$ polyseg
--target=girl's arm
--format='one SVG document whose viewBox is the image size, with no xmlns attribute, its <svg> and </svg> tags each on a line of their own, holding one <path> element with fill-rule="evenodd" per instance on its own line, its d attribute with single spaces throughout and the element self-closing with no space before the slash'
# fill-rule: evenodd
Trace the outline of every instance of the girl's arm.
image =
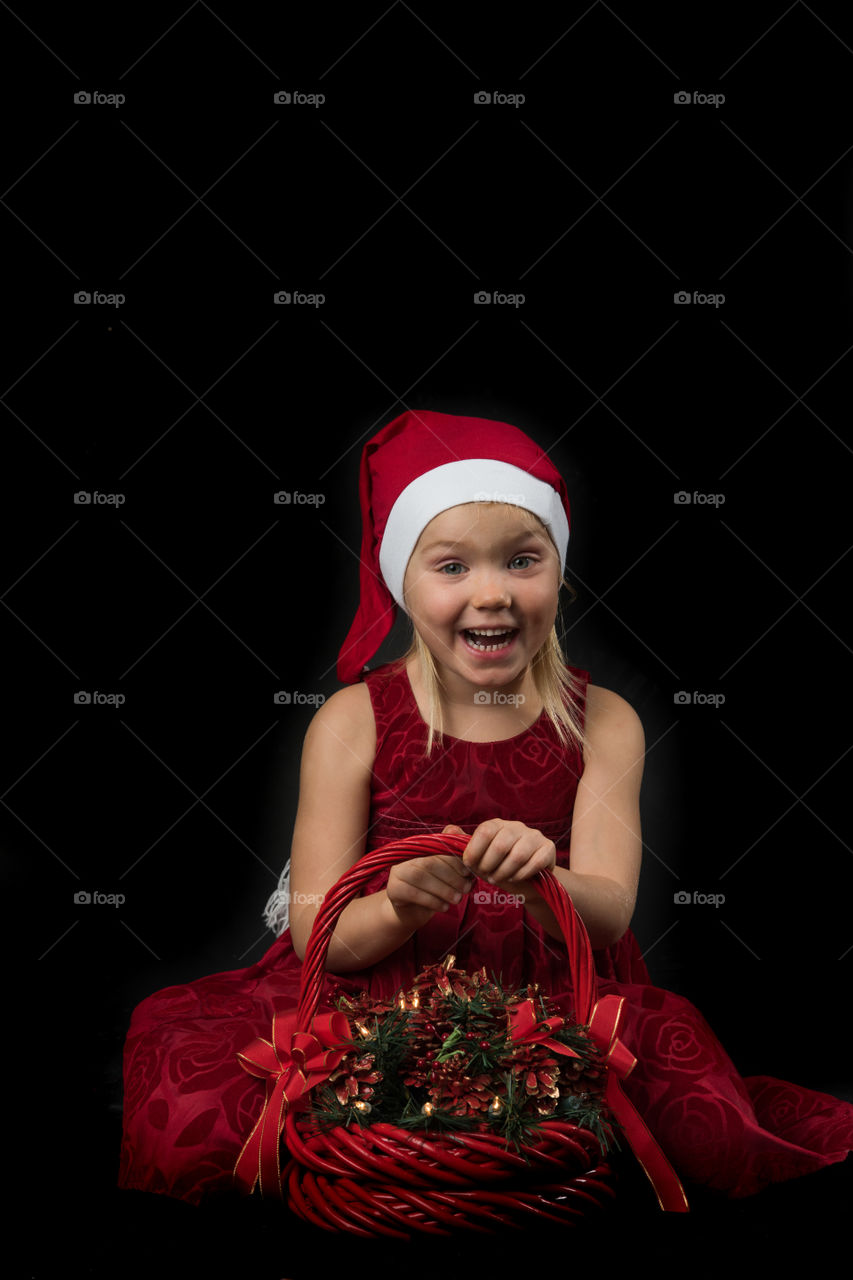
<svg viewBox="0 0 853 1280">
<path fill-rule="evenodd" d="M 618 941 L 630 926 L 635 906 L 641 865 L 642 843 L 639 803 L 645 751 L 643 725 L 631 705 L 615 692 L 596 686 L 587 686 L 585 766 L 578 785 L 573 814 L 570 849 L 570 869 L 554 867 L 554 875 L 563 884 L 586 927 L 593 948 L 604 948 Z M 548 933 L 561 937 L 552 914 L 538 895 L 527 898 L 526 907 Z"/>
<path fill-rule="evenodd" d="M 323 704 L 312 720 L 305 737 L 301 764 L 299 801 L 291 852 L 290 936 L 299 959 L 303 958 L 314 919 L 325 894 L 364 853 L 370 806 L 370 778 L 376 750 L 375 725 L 368 688 L 362 683 L 339 691 Z M 369 967 L 402 945 L 434 914 L 462 896 L 471 884 L 459 859 L 448 856 L 419 859 L 394 867 L 385 890 L 352 900 L 342 912 L 333 933 L 326 962 L 327 969 L 340 974 Z"/>
<path fill-rule="evenodd" d="M 475 872 L 524 896 L 526 908 L 550 935 L 562 937 L 556 920 L 529 879 L 546 866 L 565 887 L 588 932 L 593 948 L 604 948 L 618 941 L 629 927 L 636 900 L 642 849 L 639 802 L 645 748 L 642 724 L 632 707 L 619 694 L 591 685 L 587 692 L 585 766 L 577 787 L 572 823 L 569 870 L 557 867 L 555 845 L 538 831 L 517 822 L 495 819 L 479 824 L 463 856 Z"/>
</svg>

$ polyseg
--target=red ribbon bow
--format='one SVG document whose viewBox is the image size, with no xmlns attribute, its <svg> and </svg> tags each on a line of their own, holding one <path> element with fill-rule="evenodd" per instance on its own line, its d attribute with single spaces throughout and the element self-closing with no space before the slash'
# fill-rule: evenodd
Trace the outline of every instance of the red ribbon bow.
<svg viewBox="0 0 853 1280">
<path fill-rule="evenodd" d="M 662 1210 L 674 1212 L 687 1212 L 689 1208 L 686 1196 L 679 1178 L 620 1084 L 632 1071 L 637 1060 L 618 1038 L 617 1033 L 626 998 L 608 994 L 599 999 L 594 1007 L 588 1033 L 603 1056 L 608 1068 L 605 1098 L 610 1111 L 619 1122 L 630 1146 L 650 1181 Z"/>
<path fill-rule="evenodd" d="M 581 1056 L 566 1045 L 551 1038 L 551 1033 L 565 1024 L 565 1019 L 556 1016 L 537 1022 L 534 1001 L 529 998 L 517 1004 L 509 1007 L 509 1012 L 511 1039 L 516 1044 L 527 1043 L 531 1044 L 540 1043 L 553 1051 L 576 1058 Z"/>
<path fill-rule="evenodd" d="M 327 1078 L 354 1044 L 350 1026 L 342 1011 L 313 1018 L 310 1033 L 294 1031 L 296 1011 L 273 1014 L 272 1042 L 259 1037 L 236 1056 L 247 1073 L 267 1081 L 265 1105 L 235 1164 L 234 1180 L 246 1195 L 260 1182 L 260 1193 L 282 1199 L 279 1151 L 286 1106 Z M 617 1036 L 626 998 L 608 994 L 597 1001 L 587 1030 L 608 1068 L 605 1098 L 612 1115 L 619 1122 L 629 1144 L 650 1181 L 662 1210 L 684 1213 L 690 1209 L 680 1180 L 620 1084 L 636 1066 L 636 1059 Z M 566 1021 L 558 1016 L 537 1022 L 534 1002 L 528 999 L 509 1009 L 511 1036 L 515 1043 L 539 1043 L 566 1056 L 579 1057 L 570 1047 L 552 1039 L 552 1033 Z"/>
<path fill-rule="evenodd" d="M 352 1031 L 346 1017 L 341 1011 L 313 1018 L 309 1033 L 293 1031 L 297 1016 L 294 1011 L 276 1012 L 273 1017 L 272 1042 L 259 1037 L 236 1056 L 247 1073 L 266 1080 L 266 1100 L 262 1111 L 235 1164 L 233 1179 L 244 1194 L 249 1194 L 259 1181 L 261 1194 L 282 1199 L 279 1151 L 286 1107 L 328 1077 L 341 1060 L 353 1047 Z"/>
</svg>

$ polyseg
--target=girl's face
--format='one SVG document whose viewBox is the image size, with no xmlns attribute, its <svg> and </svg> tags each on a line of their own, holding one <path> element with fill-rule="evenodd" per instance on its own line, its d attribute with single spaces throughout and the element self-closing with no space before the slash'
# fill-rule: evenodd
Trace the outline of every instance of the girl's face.
<svg viewBox="0 0 853 1280">
<path fill-rule="evenodd" d="M 549 635 L 556 616 L 561 573 L 558 554 L 544 527 L 527 512 L 487 503 L 472 503 L 453 507 L 435 517 L 424 529 L 407 566 L 403 592 L 412 621 L 437 662 L 476 686 L 505 685 L 519 678 Z"/>
</svg>

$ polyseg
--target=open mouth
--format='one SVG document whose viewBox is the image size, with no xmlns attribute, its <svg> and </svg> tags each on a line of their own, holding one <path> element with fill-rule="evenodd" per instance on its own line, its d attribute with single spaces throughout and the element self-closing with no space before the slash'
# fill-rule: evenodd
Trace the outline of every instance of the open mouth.
<svg viewBox="0 0 853 1280">
<path fill-rule="evenodd" d="M 509 647 L 518 633 L 518 629 L 497 629 L 490 628 L 486 629 L 467 629 L 461 632 L 467 644 L 480 652 L 496 652 Z"/>
</svg>

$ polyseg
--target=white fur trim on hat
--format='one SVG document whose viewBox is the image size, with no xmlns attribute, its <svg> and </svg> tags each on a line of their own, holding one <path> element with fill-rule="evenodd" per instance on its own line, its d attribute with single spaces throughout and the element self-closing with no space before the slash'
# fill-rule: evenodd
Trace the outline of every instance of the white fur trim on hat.
<svg viewBox="0 0 853 1280">
<path fill-rule="evenodd" d="M 555 542 L 563 570 L 569 538 L 568 522 L 560 496 L 552 486 L 519 467 L 493 459 L 463 459 L 439 466 L 419 476 L 404 489 L 395 501 L 386 523 L 379 555 L 380 568 L 385 582 L 398 605 L 405 610 L 403 598 L 403 583 L 408 562 L 423 530 L 435 516 L 455 506 L 475 502 L 501 502 L 512 503 L 536 515 L 548 529 Z"/>
</svg>

